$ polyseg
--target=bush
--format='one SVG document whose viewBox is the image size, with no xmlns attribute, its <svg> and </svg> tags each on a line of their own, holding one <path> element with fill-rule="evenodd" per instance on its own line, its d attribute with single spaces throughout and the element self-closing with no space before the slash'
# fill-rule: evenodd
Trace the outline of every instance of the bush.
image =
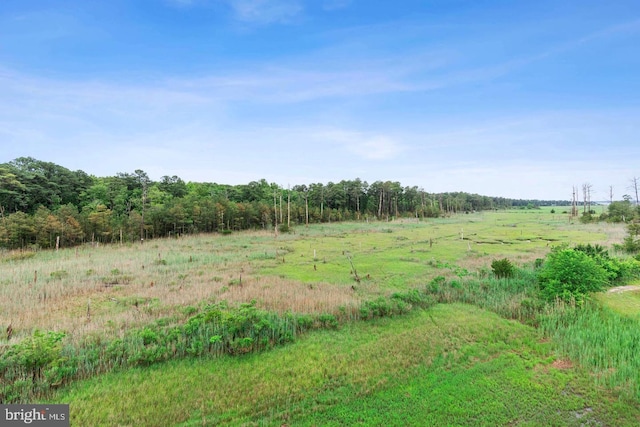
<svg viewBox="0 0 640 427">
<path fill-rule="evenodd" d="M 637 277 L 638 273 L 638 267 L 634 261 L 630 260 L 624 260 L 610 256 L 606 248 L 597 244 L 593 245 L 589 244 L 585 245 L 575 245 L 575 250 L 583 252 L 595 260 L 597 264 L 601 266 L 606 271 L 609 276 L 609 280 L 611 283 L 616 282 L 622 282 L 628 279 Z"/>
<path fill-rule="evenodd" d="M 640 239 L 635 239 L 632 235 L 628 235 L 628 236 L 624 238 L 623 243 L 621 246 L 621 249 L 626 252 L 631 254 L 640 252 Z"/>
<path fill-rule="evenodd" d="M 501 278 L 505 278 L 512 277 L 515 272 L 515 268 L 511 262 L 506 258 L 499 260 L 493 260 L 491 264 L 492 271 L 496 277 Z"/>
<path fill-rule="evenodd" d="M 278 226 L 278 231 L 281 233 L 289 233 L 291 230 L 289 226 L 287 224 L 283 223 Z"/>
<path fill-rule="evenodd" d="M 608 283 L 610 276 L 608 272 L 592 258 L 584 252 L 571 249 L 561 249 L 551 252 L 548 256 L 538 275 L 538 280 L 543 298 L 550 300 L 560 299 L 568 302 L 574 300 L 581 302 L 586 299 L 589 293 L 601 291 Z"/>
</svg>

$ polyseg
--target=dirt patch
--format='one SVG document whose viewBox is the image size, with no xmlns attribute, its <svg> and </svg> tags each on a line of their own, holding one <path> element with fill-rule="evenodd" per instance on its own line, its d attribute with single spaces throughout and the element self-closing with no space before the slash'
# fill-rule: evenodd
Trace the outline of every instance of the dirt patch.
<svg viewBox="0 0 640 427">
<path fill-rule="evenodd" d="M 566 360 L 558 359 L 553 362 L 551 366 L 554 368 L 561 370 L 564 370 L 573 368 L 573 364 L 570 360 Z"/>
<path fill-rule="evenodd" d="M 633 291 L 639 291 L 640 289 L 640 285 L 629 285 L 625 286 L 621 286 L 612 288 L 608 290 L 608 293 L 617 293 Z"/>
</svg>

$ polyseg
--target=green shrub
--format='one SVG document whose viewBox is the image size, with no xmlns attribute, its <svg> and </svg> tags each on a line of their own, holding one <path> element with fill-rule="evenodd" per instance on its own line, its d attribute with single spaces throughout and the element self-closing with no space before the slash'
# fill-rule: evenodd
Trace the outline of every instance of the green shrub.
<svg viewBox="0 0 640 427">
<path fill-rule="evenodd" d="M 278 231 L 281 233 L 288 233 L 291 231 L 289 226 L 288 225 L 283 223 L 278 226 Z"/>
<path fill-rule="evenodd" d="M 59 332 L 44 332 L 36 330 L 31 337 L 26 338 L 19 343 L 9 347 L 4 352 L 0 352 L 0 402 L 24 401 L 36 394 L 39 390 L 48 388 L 49 384 L 60 383 L 65 373 L 75 373 L 75 360 L 69 361 L 63 354 L 62 340 L 66 334 Z"/>
<path fill-rule="evenodd" d="M 546 261 L 540 270 L 538 277 L 542 297 L 548 300 L 554 300 L 558 298 L 567 302 L 573 300 L 580 302 L 587 298 L 589 293 L 601 291 L 608 283 L 610 276 L 608 272 L 592 258 L 584 252 L 571 249 L 560 249 L 552 252 L 548 255 Z"/>
<path fill-rule="evenodd" d="M 403 293 L 395 293 L 392 295 L 392 299 L 399 300 L 416 307 L 424 308 L 425 309 L 433 306 L 436 302 L 433 296 L 421 291 L 417 289 L 413 289 Z"/>
<path fill-rule="evenodd" d="M 635 239 L 633 236 L 629 235 L 623 239 L 623 241 L 622 245 L 620 245 L 622 250 L 626 252 L 631 254 L 640 252 L 640 239 Z"/>
<path fill-rule="evenodd" d="M 496 277 L 501 278 L 505 278 L 512 277 L 515 272 L 515 268 L 513 264 L 506 258 L 499 260 L 493 260 L 491 264 L 492 271 Z"/>
<path fill-rule="evenodd" d="M 60 270 L 58 271 L 54 271 L 50 273 L 50 275 L 51 279 L 58 280 L 64 279 L 64 278 L 68 277 L 68 272 L 64 270 Z"/>
<path fill-rule="evenodd" d="M 338 326 L 338 321 L 334 315 L 326 313 L 319 315 L 318 320 L 322 327 L 336 329 Z"/>
<path fill-rule="evenodd" d="M 588 244 L 586 245 L 576 245 L 574 249 L 578 251 L 583 252 L 593 259 L 607 272 L 610 282 L 622 281 L 636 277 L 640 274 L 639 268 L 633 260 L 624 260 L 610 256 L 608 250 L 603 246 L 596 244 L 594 245 Z"/>
</svg>

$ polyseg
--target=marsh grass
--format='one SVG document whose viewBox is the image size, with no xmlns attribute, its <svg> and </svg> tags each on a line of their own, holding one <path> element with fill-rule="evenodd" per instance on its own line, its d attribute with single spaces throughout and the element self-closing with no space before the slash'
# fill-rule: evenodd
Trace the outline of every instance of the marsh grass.
<svg viewBox="0 0 640 427">
<path fill-rule="evenodd" d="M 58 392 L 51 402 L 71 402 L 72 423 L 79 425 L 272 425 L 491 425 L 634 425 L 639 416 L 638 407 L 620 400 L 611 408 L 608 395 L 596 388 L 575 368 L 556 369 L 550 342 L 541 341 L 539 333 L 529 327 L 502 319 L 492 313 L 461 304 L 448 304 L 400 317 L 345 324 L 340 330 L 324 330 L 306 336 L 295 343 L 266 353 L 223 358 L 173 361 L 160 365 L 123 371 L 75 384 Z"/>
<path fill-rule="evenodd" d="M 581 307 L 560 302 L 547 308 L 540 318 L 540 329 L 556 343 L 559 354 L 577 362 L 582 366 L 592 372 L 598 384 L 617 390 L 622 394 L 640 400 L 640 334 L 640 320 L 637 316 L 628 317 L 592 300 Z"/>
<path fill-rule="evenodd" d="M 37 330 L 63 332 L 61 362 L 48 362 L 52 371 L 49 386 L 115 369 L 154 363 L 174 358 L 255 351 L 290 341 L 290 336 L 311 328 L 335 328 L 346 321 L 393 316 L 438 302 L 474 304 L 509 318 L 536 325 L 535 313 L 539 310 L 532 272 L 526 268 L 557 243 L 606 242 L 617 228 L 566 224 L 566 217 L 542 212 L 517 211 L 474 214 L 426 221 L 360 222 L 302 227 L 277 237 L 267 232 L 246 232 L 227 235 L 202 235 L 150 241 L 142 245 L 103 246 L 34 253 L 25 257 L 3 253 L 0 268 L 0 324 L 13 326 L 12 345 L 34 338 Z M 250 335 L 234 336 L 234 332 L 209 326 L 183 333 L 188 323 L 219 303 L 228 304 L 230 316 L 251 301 L 251 310 L 261 311 L 255 323 L 265 322 L 275 327 L 274 335 L 262 345 L 254 344 L 265 337 Z M 487 266 L 496 258 L 508 258 L 523 267 L 513 279 L 492 279 Z M 29 381 L 30 368 L 14 373 L 25 385 L 16 392 L 19 400 L 46 392 L 46 382 Z M 166 341 L 172 331 L 182 338 Z M 359 281 L 355 281 L 354 267 L 358 270 Z M 275 338 L 283 330 L 283 341 Z M 5 336 L 0 341 L 7 348 Z"/>
</svg>

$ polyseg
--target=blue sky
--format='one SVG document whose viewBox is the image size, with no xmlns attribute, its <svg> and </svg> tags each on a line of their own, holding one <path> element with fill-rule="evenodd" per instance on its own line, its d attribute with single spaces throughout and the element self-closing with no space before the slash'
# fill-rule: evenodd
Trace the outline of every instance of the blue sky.
<svg viewBox="0 0 640 427">
<path fill-rule="evenodd" d="M 241 184 L 264 178 L 284 186 L 360 178 L 367 181 L 392 180 L 431 192 L 460 191 L 516 198 L 569 199 L 573 185 L 592 184 L 595 199 L 608 199 L 611 185 L 616 200 L 629 193 L 630 178 L 640 176 L 640 1 L 600 1 L 436 0 L 432 1 L 322 0 L 1 0 L 0 5 L 0 163 L 25 155 L 102 177 L 143 168 L 155 181 L 164 175 L 177 175 L 187 181 Z"/>
</svg>

